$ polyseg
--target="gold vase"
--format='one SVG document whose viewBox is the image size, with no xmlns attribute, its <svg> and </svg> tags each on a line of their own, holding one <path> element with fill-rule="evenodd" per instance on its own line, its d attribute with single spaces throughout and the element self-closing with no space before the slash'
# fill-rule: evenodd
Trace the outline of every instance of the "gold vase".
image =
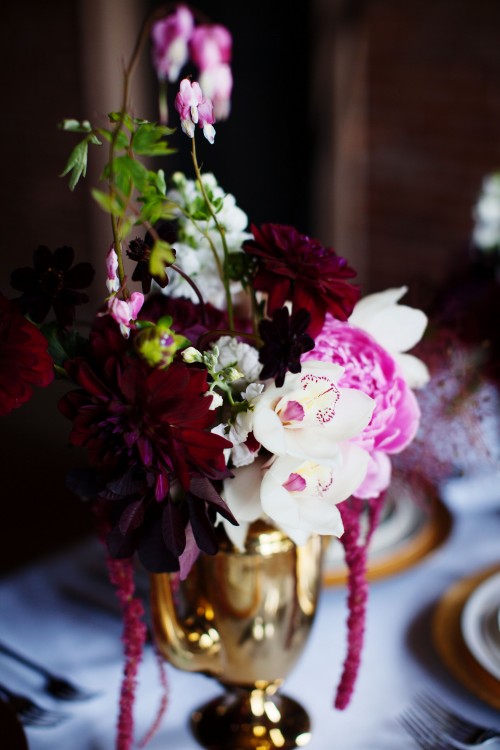
<svg viewBox="0 0 500 750">
<path fill-rule="evenodd" d="M 279 693 L 278 689 L 299 656 L 306 642 L 314 617 L 321 583 L 323 546 L 320 537 L 311 537 L 304 546 L 297 546 L 282 532 L 259 520 L 251 526 L 244 551 L 237 550 L 224 535 L 216 556 L 200 555 L 186 580 L 174 586 L 174 578 L 167 574 L 156 574 L 151 577 L 152 614 L 155 639 L 162 655 L 175 667 L 212 676 L 225 688 L 225 693 L 195 711 L 191 718 L 191 726 L 195 737 L 202 746 L 211 750 L 285 750 L 306 745 L 311 735 L 310 720 L 305 710 L 295 701 Z"/>
</svg>

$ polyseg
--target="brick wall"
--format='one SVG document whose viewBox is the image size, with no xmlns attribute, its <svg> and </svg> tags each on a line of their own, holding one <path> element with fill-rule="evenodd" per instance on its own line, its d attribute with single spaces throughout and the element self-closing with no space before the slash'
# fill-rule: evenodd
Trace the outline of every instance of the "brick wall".
<svg viewBox="0 0 500 750">
<path fill-rule="evenodd" d="M 456 265 L 464 262 L 472 225 L 471 210 L 484 174 L 500 166 L 500 3 L 495 0 L 421 0 L 414 4 L 402 0 L 375 0 L 366 6 L 366 22 L 369 34 L 368 75 L 368 218 L 369 284 L 374 289 L 407 282 L 422 290 L 431 282 L 442 281 Z"/>
</svg>

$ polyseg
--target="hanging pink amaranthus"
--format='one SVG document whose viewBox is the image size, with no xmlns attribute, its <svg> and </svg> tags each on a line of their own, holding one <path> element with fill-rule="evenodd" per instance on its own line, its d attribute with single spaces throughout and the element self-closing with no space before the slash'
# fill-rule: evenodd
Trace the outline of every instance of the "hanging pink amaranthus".
<svg viewBox="0 0 500 750">
<path fill-rule="evenodd" d="M 122 606 L 123 618 L 123 630 L 122 639 L 124 646 L 125 663 L 120 696 L 120 704 L 118 721 L 117 750 L 128 750 L 132 748 L 134 729 L 133 708 L 137 683 L 137 674 L 142 655 L 147 633 L 147 629 L 143 619 L 144 615 L 144 608 L 141 600 L 134 597 L 135 589 L 133 562 L 131 558 L 119 559 L 113 559 L 108 556 L 106 561 L 110 580 L 116 589 L 116 594 Z"/>
<path fill-rule="evenodd" d="M 368 547 L 373 533 L 377 526 L 386 495 L 382 492 L 379 496 L 368 501 L 368 528 L 365 538 L 361 534 L 361 526 L 360 522 L 366 502 L 360 498 L 353 497 L 338 506 L 345 528 L 344 534 L 340 538 L 345 554 L 345 559 L 348 570 L 348 587 L 347 652 L 335 699 L 335 708 L 342 710 L 348 706 L 353 693 L 361 660 L 366 619 L 366 609 L 369 588 L 366 576 Z"/>
</svg>

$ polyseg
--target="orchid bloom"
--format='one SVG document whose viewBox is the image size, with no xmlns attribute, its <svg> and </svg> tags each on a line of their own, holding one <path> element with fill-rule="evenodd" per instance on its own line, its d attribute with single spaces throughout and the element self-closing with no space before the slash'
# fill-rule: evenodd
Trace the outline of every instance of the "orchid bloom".
<svg viewBox="0 0 500 750">
<path fill-rule="evenodd" d="M 419 342 L 422 337 L 428 321 L 427 316 L 420 310 L 403 305 L 397 304 L 407 291 L 407 287 L 403 286 L 366 296 L 357 303 L 349 319 L 351 325 L 362 329 L 368 333 L 383 347 L 392 355 L 399 365 L 408 385 L 412 388 L 422 388 L 429 380 L 430 376 L 426 365 L 417 357 L 405 353 Z"/>
<path fill-rule="evenodd" d="M 320 462 L 289 456 L 278 457 L 269 464 L 265 464 L 262 458 L 247 466 L 233 470 L 233 477 L 224 481 L 224 497 L 229 507 L 239 522 L 238 528 L 223 521 L 226 532 L 236 547 L 243 548 L 249 524 L 265 513 L 297 544 L 304 544 L 312 533 L 341 536 L 343 532 L 342 520 L 336 505 L 349 497 L 363 480 L 367 468 L 369 456 L 364 450 L 352 444 L 343 443 L 329 462 Z"/>
<path fill-rule="evenodd" d="M 166 79 L 170 82 L 176 81 L 182 68 L 188 60 L 189 53 L 188 44 L 193 32 L 194 20 L 191 11 L 185 6 L 181 5 L 176 8 L 175 12 L 153 24 L 151 32 L 153 44 L 153 63 L 158 76 L 162 80 Z"/>
<path fill-rule="evenodd" d="M 121 332 L 124 337 L 128 339 L 130 331 L 133 326 L 133 322 L 137 319 L 138 314 L 144 302 L 144 295 L 139 292 L 133 292 L 128 300 L 119 299 L 116 294 L 110 297 L 108 301 L 108 312 L 118 324 L 119 323 Z"/>
<path fill-rule="evenodd" d="M 213 124 L 215 121 L 213 110 L 213 105 L 210 99 L 204 97 L 200 85 L 196 82 L 191 82 L 188 78 L 181 80 L 180 89 L 175 100 L 175 106 L 181 118 L 181 126 L 183 131 L 188 137 L 193 138 L 196 123 L 202 128 L 205 136 L 210 143 L 214 143 L 215 131 Z"/>
<path fill-rule="evenodd" d="M 321 461 L 330 461 L 339 443 L 354 437 L 369 424 L 376 402 L 363 392 L 349 388 L 343 388 L 336 386 L 345 371 L 339 365 L 317 361 L 307 361 L 299 374 L 287 373 L 284 384 L 280 389 L 270 384 L 255 401 L 252 429 L 256 440 L 272 453 L 279 456 L 288 455 Z"/>
</svg>

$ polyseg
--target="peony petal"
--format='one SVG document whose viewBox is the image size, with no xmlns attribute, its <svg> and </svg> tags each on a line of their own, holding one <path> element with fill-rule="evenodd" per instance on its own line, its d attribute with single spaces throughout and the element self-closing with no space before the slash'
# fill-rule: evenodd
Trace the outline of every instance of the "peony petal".
<svg viewBox="0 0 500 750">
<path fill-rule="evenodd" d="M 375 451 L 371 453 L 367 472 L 364 480 L 353 494 L 359 498 L 366 499 L 377 498 L 381 492 L 385 491 L 390 484 L 392 469 L 391 462 L 388 456 L 384 453 L 380 451 Z"/>
</svg>

